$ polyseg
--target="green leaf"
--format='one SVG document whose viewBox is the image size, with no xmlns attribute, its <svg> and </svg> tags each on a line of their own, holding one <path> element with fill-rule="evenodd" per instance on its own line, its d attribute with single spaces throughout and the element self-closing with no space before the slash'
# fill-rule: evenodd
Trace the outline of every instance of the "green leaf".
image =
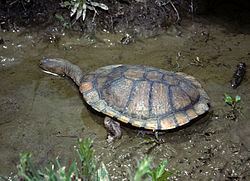
<svg viewBox="0 0 250 181">
<path fill-rule="evenodd" d="M 57 173 L 59 174 L 59 178 L 61 178 L 58 180 L 66 180 L 66 170 L 65 172 L 66 168 L 65 166 L 61 166 L 63 167 L 59 167 Z"/>
<path fill-rule="evenodd" d="M 54 169 L 54 164 L 51 164 L 49 168 L 46 167 L 45 169 L 46 173 L 44 174 L 45 178 L 45 180 L 49 180 L 52 181 L 56 180 L 56 177 Z"/>
<path fill-rule="evenodd" d="M 97 7 L 99 7 L 104 10 L 108 10 L 108 6 L 104 5 L 106 4 L 94 2 L 90 2 L 91 5 Z"/>
<path fill-rule="evenodd" d="M 92 147 L 93 142 L 94 141 L 89 138 L 83 140 L 81 139 L 78 140 L 78 146 L 76 150 L 78 154 L 81 161 L 81 166 L 82 174 L 88 178 L 89 178 L 90 181 L 90 178 L 96 170 L 96 165 L 94 155 L 94 151 Z"/>
<path fill-rule="evenodd" d="M 152 178 L 152 181 L 166 180 L 167 179 L 166 175 L 167 176 L 166 172 L 167 172 L 165 169 L 167 165 L 168 161 L 167 163 L 167 160 L 165 160 L 161 162 L 156 168 L 151 170 L 149 174 Z"/>
<path fill-rule="evenodd" d="M 42 176 L 40 175 L 38 171 L 34 166 L 32 161 L 31 160 L 31 153 L 21 153 L 20 156 L 20 165 L 19 163 L 17 167 L 18 171 L 18 175 L 25 179 L 25 180 L 30 181 L 35 181 L 40 180 Z"/>
<path fill-rule="evenodd" d="M 71 164 L 69 168 L 68 172 L 66 176 L 66 181 L 71 181 L 71 177 L 74 176 L 76 178 L 78 178 L 78 170 L 76 161 L 74 160 Z"/>
<path fill-rule="evenodd" d="M 150 157 L 145 157 L 139 164 L 134 177 L 134 181 L 141 181 L 143 176 L 147 174 L 151 174 L 150 165 L 150 164 L 152 160 Z"/>
<path fill-rule="evenodd" d="M 167 171 L 165 170 L 161 176 L 161 177 L 158 178 L 157 181 L 165 181 L 169 179 L 169 177 L 173 175 L 173 173 L 169 171 Z"/>
<path fill-rule="evenodd" d="M 102 162 L 101 161 L 101 166 L 100 167 L 97 171 L 97 181 L 110 181 L 109 173 L 108 172 L 104 163 Z"/>
<path fill-rule="evenodd" d="M 72 5 L 69 1 L 65 1 L 64 3 L 63 1 L 63 7 L 67 7 Z"/>
<path fill-rule="evenodd" d="M 233 102 L 233 98 L 229 95 L 225 93 L 224 95 L 224 99 L 225 103 L 230 104 L 228 105 L 232 105 L 234 101 Z"/>
<path fill-rule="evenodd" d="M 83 22 L 85 20 L 87 7 L 86 4 L 83 4 L 82 9 L 83 7 L 82 17 Z"/>
<path fill-rule="evenodd" d="M 235 98 L 235 103 L 239 103 L 241 101 L 241 97 L 238 95 L 236 95 Z"/>
<path fill-rule="evenodd" d="M 82 15 L 83 10 L 84 9 L 80 8 L 77 10 L 76 19 L 77 21 Z"/>
<path fill-rule="evenodd" d="M 168 162 L 166 161 L 168 160 L 165 160 L 161 162 L 155 170 L 155 172 L 156 180 L 157 180 L 162 176 L 165 171 L 165 167 L 166 167 Z"/>
<path fill-rule="evenodd" d="M 71 8 L 71 12 L 70 15 L 71 17 L 76 13 L 78 8 L 80 4 L 78 1 L 77 3 L 75 3 L 73 8 Z"/>
</svg>

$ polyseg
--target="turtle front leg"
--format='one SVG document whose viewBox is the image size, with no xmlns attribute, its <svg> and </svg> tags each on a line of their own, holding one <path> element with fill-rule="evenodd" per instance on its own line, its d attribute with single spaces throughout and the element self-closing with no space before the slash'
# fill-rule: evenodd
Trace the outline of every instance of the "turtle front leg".
<svg viewBox="0 0 250 181">
<path fill-rule="evenodd" d="M 109 117 L 105 117 L 104 121 L 104 125 L 108 132 L 107 142 L 109 143 L 118 138 L 118 139 L 121 138 L 122 132 L 121 134 L 121 130 L 120 123 L 116 121 Z"/>
</svg>

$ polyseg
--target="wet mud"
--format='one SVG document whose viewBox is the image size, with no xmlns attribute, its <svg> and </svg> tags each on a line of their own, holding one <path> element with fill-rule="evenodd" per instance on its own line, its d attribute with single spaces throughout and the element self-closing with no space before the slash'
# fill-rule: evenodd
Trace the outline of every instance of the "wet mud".
<svg viewBox="0 0 250 181">
<path fill-rule="evenodd" d="M 118 1 L 116 0 L 107 1 L 109 0 L 100 1 L 108 7 L 108 11 L 101 10 L 101 8 L 96 8 L 96 11 L 87 10 L 85 21 L 80 20 L 76 21 L 74 16 L 70 17 L 70 8 L 68 8 L 63 5 L 65 1 L 54 0 L 42 0 L 38 1 L 22 0 L 2 0 L 0 8 L 0 29 L 9 30 L 14 29 L 19 26 L 24 27 L 34 27 L 45 28 L 50 25 L 58 26 L 61 28 L 66 28 L 84 32 L 92 33 L 96 31 L 105 29 L 112 32 L 117 32 L 121 31 L 128 32 L 135 34 L 157 34 L 166 28 L 167 26 L 180 20 L 181 13 L 187 13 L 188 4 L 181 1 L 171 1 L 171 3 L 163 1 L 135 0 L 137 1 L 125 0 Z"/>
<path fill-rule="evenodd" d="M 12 32 L 6 31 L 0 32 L 0 36 L 3 40 L 0 46 L 0 148 L 0 175 L 9 175 L 16 172 L 16 165 L 19 160 L 19 153 L 25 151 L 33 152 L 34 161 L 42 166 L 59 156 L 64 164 L 68 164 L 76 154 L 73 148 L 78 138 L 90 137 L 94 139 L 94 147 L 98 161 L 102 160 L 107 166 L 113 180 L 128 180 L 129 176 L 128 170 L 134 171 L 137 162 L 147 154 L 153 157 L 155 165 L 165 159 L 169 161 L 168 168 L 174 173 L 170 180 L 250 180 L 250 116 L 249 112 L 250 92 L 248 67 L 250 56 L 250 35 L 240 27 L 224 24 L 216 24 L 209 20 L 200 19 L 191 21 L 183 21 L 182 27 L 172 25 L 165 34 L 149 38 L 139 38 L 127 45 L 120 44 L 123 34 L 112 34 L 105 32 L 98 33 L 94 36 L 85 36 L 76 32 L 56 31 L 45 32 L 23 29 Z M 105 141 L 107 133 L 103 125 L 104 116 L 95 112 L 87 106 L 79 93 L 78 88 L 70 79 L 53 76 L 43 73 L 38 66 L 39 60 L 44 57 L 58 57 L 67 59 L 78 65 L 86 72 L 92 71 L 102 66 L 114 64 L 142 64 L 173 71 L 180 71 L 194 76 L 203 86 L 211 98 L 211 107 L 209 112 L 192 123 L 177 130 L 169 131 L 159 137 L 164 140 L 163 144 L 148 143 L 148 139 L 154 137 L 150 135 L 140 135 L 133 127 L 122 126 L 123 135 L 121 139 L 110 145 Z M 238 62 L 245 62 L 247 66 L 246 74 L 240 86 L 236 89 L 232 89 L 230 82 Z M 239 94 L 242 100 L 234 114 L 232 114 L 231 107 L 223 102 L 224 93 L 234 96 Z"/>
</svg>

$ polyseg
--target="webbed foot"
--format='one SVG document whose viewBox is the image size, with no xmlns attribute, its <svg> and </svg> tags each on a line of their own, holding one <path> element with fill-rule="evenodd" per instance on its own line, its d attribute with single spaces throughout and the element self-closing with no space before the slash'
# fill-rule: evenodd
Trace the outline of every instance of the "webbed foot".
<svg viewBox="0 0 250 181">
<path fill-rule="evenodd" d="M 105 117 L 104 121 L 104 125 L 108 132 L 107 142 L 110 143 L 114 141 L 116 139 L 122 138 L 121 137 L 122 134 L 121 131 L 120 123 L 116 121 L 109 117 Z"/>
</svg>

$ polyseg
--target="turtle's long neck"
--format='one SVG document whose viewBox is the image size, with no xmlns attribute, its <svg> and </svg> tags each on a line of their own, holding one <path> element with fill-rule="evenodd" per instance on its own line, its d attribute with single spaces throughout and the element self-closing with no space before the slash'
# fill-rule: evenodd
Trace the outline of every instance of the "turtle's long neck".
<svg viewBox="0 0 250 181">
<path fill-rule="evenodd" d="M 81 69 L 76 65 L 73 64 L 66 60 L 62 59 L 55 58 L 55 59 L 46 58 L 40 61 L 40 66 L 43 70 L 54 73 L 60 75 L 65 75 L 69 77 L 79 86 L 81 82 L 82 76 L 83 78 L 83 73 Z"/>
<path fill-rule="evenodd" d="M 69 62 L 67 62 L 66 64 L 65 62 L 64 71 L 65 75 L 69 77 L 79 86 L 80 86 L 81 80 L 83 76 L 83 73 L 79 66 L 73 64 Z"/>
</svg>

